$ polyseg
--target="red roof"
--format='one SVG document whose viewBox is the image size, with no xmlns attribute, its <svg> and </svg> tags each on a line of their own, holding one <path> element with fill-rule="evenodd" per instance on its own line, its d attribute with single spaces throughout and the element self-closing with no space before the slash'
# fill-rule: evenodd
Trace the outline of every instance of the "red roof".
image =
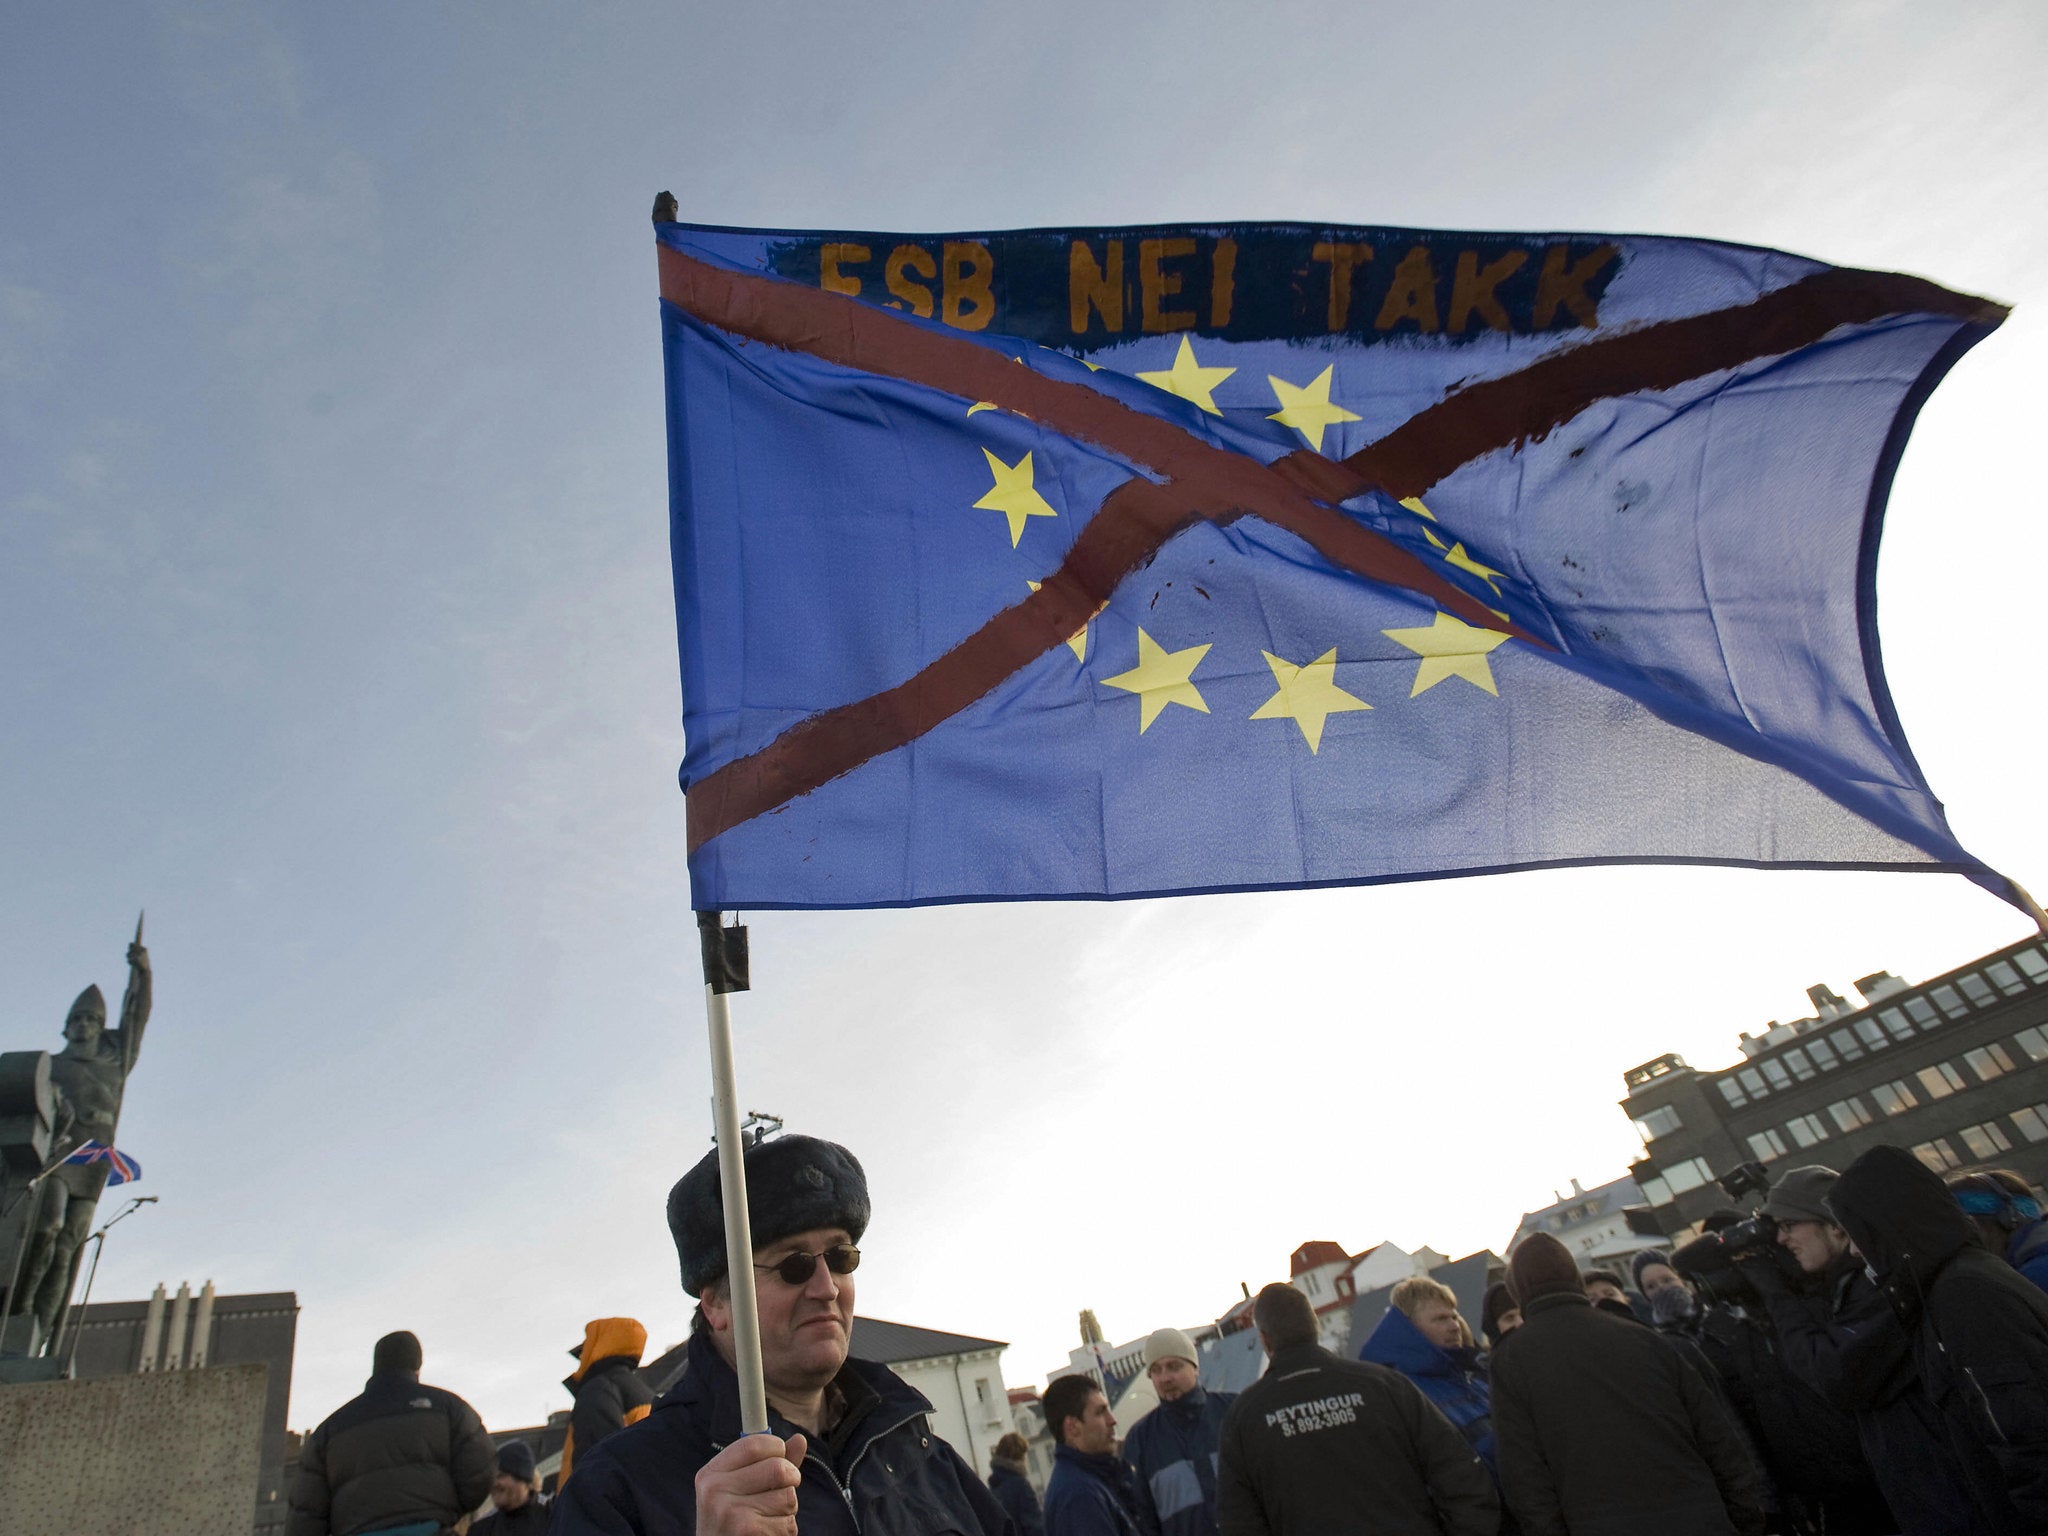
<svg viewBox="0 0 2048 1536">
<path fill-rule="evenodd" d="M 1342 1245 L 1329 1240 L 1315 1240 L 1303 1244 L 1295 1250 L 1290 1259 L 1290 1278 L 1296 1277 L 1311 1269 L 1333 1263 L 1344 1264 L 1350 1262 L 1350 1255 Z"/>
</svg>

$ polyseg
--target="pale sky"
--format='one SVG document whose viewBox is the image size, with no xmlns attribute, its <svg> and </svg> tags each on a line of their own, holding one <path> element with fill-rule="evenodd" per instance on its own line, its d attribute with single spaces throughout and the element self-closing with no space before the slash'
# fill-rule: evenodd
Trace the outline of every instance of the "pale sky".
<svg viewBox="0 0 2048 1536">
<path fill-rule="evenodd" d="M 1240 218 L 1712 236 L 1921 275 L 2018 306 L 1933 397 L 1897 477 L 1879 575 L 1885 663 L 1910 743 L 1966 847 L 2048 894 L 2039 791 L 2042 370 L 2048 366 L 2048 10 L 2011 4 L 1144 7 L 1060 4 L 5 7 L 0 20 L 0 852 L 0 1046 L 55 1049 L 67 1004 L 89 980 L 118 995 L 124 940 L 146 906 L 159 1000 L 119 1136 L 161 1202 L 115 1230 L 95 1296 L 139 1298 L 158 1280 L 300 1296 L 292 1425 L 307 1428 L 358 1389 L 379 1333 L 414 1328 L 432 1379 L 508 1428 L 568 1403 L 558 1383 L 587 1317 L 633 1313 L 663 1346 L 687 1329 L 661 1202 L 710 1133 L 701 990 L 688 905 L 651 198 L 665 186 L 700 223 L 925 230 Z M 737 1000 L 742 1102 L 849 1145 L 867 1164 L 876 1206 L 857 1302 L 870 1315 L 1009 1340 L 1008 1383 L 1043 1383 L 1090 1305 L 1114 1338 L 1211 1319 L 1307 1239 L 1496 1249 L 1557 1187 L 1618 1177 L 1638 1145 L 1616 1105 L 1624 1069 L 1669 1049 L 1724 1066 L 1740 1031 L 1806 1012 L 1803 986 L 1889 968 L 1915 981 L 2023 936 L 2027 920 L 1958 876 L 1598 869 L 1278 895 L 753 917 L 756 990 Z"/>
</svg>

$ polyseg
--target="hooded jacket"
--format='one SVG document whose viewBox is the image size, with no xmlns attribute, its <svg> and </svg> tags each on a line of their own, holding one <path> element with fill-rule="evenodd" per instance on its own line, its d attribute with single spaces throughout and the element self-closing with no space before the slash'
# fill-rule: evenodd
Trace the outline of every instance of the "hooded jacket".
<svg viewBox="0 0 2048 1536">
<path fill-rule="evenodd" d="M 1045 1536 L 1039 1497 L 1019 1464 L 993 1457 L 988 1485 L 997 1502 L 1012 1521 L 1015 1536 Z"/>
<path fill-rule="evenodd" d="M 847 1404 L 836 1426 L 826 1436 L 807 1436 L 796 1522 L 805 1536 L 1006 1536 L 1012 1527 L 993 1497 L 952 1448 L 928 1429 L 929 1401 L 884 1366 L 849 1358 L 832 1382 Z M 685 1373 L 656 1403 L 648 1416 L 584 1454 L 576 1476 L 556 1497 L 551 1536 L 695 1536 L 695 1474 L 741 1432 L 738 1378 L 704 1332 L 690 1340 Z M 770 1409 L 770 1430 L 785 1439 L 802 1431 Z"/>
<path fill-rule="evenodd" d="M 1126 1437 L 1122 1455 L 1136 1473 L 1138 1525 L 1149 1536 L 1212 1536 L 1216 1529 L 1216 1478 L 1222 1425 L 1236 1393 L 1209 1393 L 1197 1386 L 1171 1402 L 1163 1402 L 1136 1421 Z"/>
<path fill-rule="evenodd" d="M 1731 1536 L 1754 1536 L 1764 1528 L 1759 1472 L 1730 1413 L 1697 1371 L 1656 1331 L 1598 1312 L 1580 1291 L 1551 1291 L 1524 1303 L 1524 1325 L 1507 1336 L 1492 1357 L 1492 1401 L 1502 1483 L 1508 1504 L 1526 1536 Z"/>
<path fill-rule="evenodd" d="M 1280 1348 L 1262 1378 L 1239 1394 L 1224 1424 L 1220 1462 L 1219 1523 L 1224 1536 L 1494 1536 L 1499 1524 L 1499 1504 L 1492 1479 L 1470 1447 L 1407 1377 L 1383 1366 L 1342 1360 L 1311 1342 Z"/>
<path fill-rule="evenodd" d="M 1389 1307 L 1360 1351 L 1359 1359 L 1393 1368 L 1410 1379 L 1462 1434 L 1491 1470 L 1497 1470 L 1489 1385 L 1479 1365 L 1478 1350 L 1470 1348 L 1446 1349 L 1429 1341 L 1399 1308 Z"/>
<path fill-rule="evenodd" d="M 1909 1337 L 1916 1379 L 1903 1397 L 1959 1472 L 1971 1506 L 1946 1512 L 1944 1523 L 1909 1527 L 1908 1536 L 1928 1531 L 2008 1534 L 2048 1530 L 2048 1297 L 1999 1258 L 1977 1246 L 1971 1225 L 1939 1178 L 1903 1149 L 1880 1145 L 1863 1153 L 1844 1171 L 1827 1202 L 1869 1266 Z M 1903 1523 L 1908 1522 L 1894 1491 L 1895 1470 L 1878 1465 L 1877 1472 Z"/>
<path fill-rule="evenodd" d="M 579 1366 L 563 1384 L 574 1397 L 570 1426 L 562 1451 L 557 1488 L 569 1479 L 577 1453 L 588 1451 L 615 1432 L 647 1416 L 654 1394 L 637 1372 L 647 1339 L 645 1327 L 633 1318 L 603 1318 L 587 1323 L 585 1340 L 578 1352 Z"/>
<path fill-rule="evenodd" d="M 447 1528 L 485 1500 L 496 1470 L 496 1448 L 473 1408 L 457 1395 L 419 1382 L 417 1372 L 393 1370 L 371 1376 L 363 1393 L 334 1412 L 313 1431 L 302 1448 L 289 1495 L 289 1536 L 348 1536 L 385 1527 L 436 1522 Z"/>
<path fill-rule="evenodd" d="M 2048 1292 L 2048 1217 L 2034 1221 L 2012 1233 L 2006 1248 L 2006 1259 L 2020 1274 Z"/>
</svg>

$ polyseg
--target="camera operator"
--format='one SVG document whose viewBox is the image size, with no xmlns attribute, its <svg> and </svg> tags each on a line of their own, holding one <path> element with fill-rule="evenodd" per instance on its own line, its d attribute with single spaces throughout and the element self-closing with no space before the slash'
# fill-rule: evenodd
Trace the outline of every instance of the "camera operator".
<svg viewBox="0 0 2048 1536">
<path fill-rule="evenodd" d="M 1790 1366 L 1761 1287 L 1751 1285 L 1752 1271 L 1767 1267 L 1782 1280 L 1789 1280 L 1777 1266 L 1777 1210 L 1767 1203 L 1762 1213 L 1747 1220 L 1735 1217 L 1673 1255 L 1673 1267 L 1688 1281 L 1702 1305 L 1691 1323 L 1692 1334 L 1720 1377 L 1724 1391 L 1757 1448 L 1774 1489 L 1776 1530 L 1834 1536 L 1880 1536 L 1896 1530 L 1860 1443 L 1856 1420 Z M 1731 1195 L 1767 1185 L 1759 1168 L 1745 1181 L 1741 1173 L 1730 1177 Z"/>
<path fill-rule="evenodd" d="M 1910 1536 L 1925 1532 L 2007 1533 L 2048 1531 L 2048 1296 L 1983 1248 L 1940 1178 L 1902 1148 L 1879 1145 L 1858 1156 L 1825 1199 L 1828 1210 L 1866 1263 L 1906 1333 L 1915 1378 L 1899 1398 L 1920 1418 L 1927 1457 L 1953 1466 L 1967 1498 L 1920 1521 L 1901 1508 L 1893 1467 L 1879 1465 L 1886 1489 Z"/>
</svg>

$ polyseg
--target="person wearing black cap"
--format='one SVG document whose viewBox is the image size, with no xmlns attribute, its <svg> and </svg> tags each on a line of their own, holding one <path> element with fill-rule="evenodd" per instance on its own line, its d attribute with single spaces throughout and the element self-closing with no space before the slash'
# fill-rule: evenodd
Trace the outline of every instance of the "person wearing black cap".
<svg viewBox="0 0 2048 1536">
<path fill-rule="evenodd" d="M 1569 1249 L 1548 1234 L 1534 1233 L 1516 1245 L 1507 1280 L 1524 1314 L 1524 1324 L 1504 1340 L 1492 1358 L 1492 1406 L 1505 1500 L 1526 1536 L 1755 1536 L 1765 1528 L 1758 1473 L 1737 1428 L 1712 1388 L 1655 1331 L 1593 1309 Z"/>
<path fill-rule="evenodd" d="M 744 1153 L 757 1282 L 762 1365 L 770 1411 L 768 1433 L 742 1436 L 720 1174 L 715 1149 L 679 1180 L 668 1197 L 668 1223 L 678 1251 L 683 1288 L 699 1300 L 683 1375 L 643 1418 L 578 1458 L 575 1475 L 555 1498 L 554 1536 L 752 1536 L 756 1533 L 904 1536 L 941 1530 L 995 1535 L 1011 1530 L 1009 1519 L 969 1466 L 929 1426 L 930 1402 L 887 1368 L 850 1357 L 856 1267 L 871 1212 L 865 1173 L 849 1150 L 825 1140 L 791 1134 L 755 1142 Z"/>
<path fill-rule="evenodd" d="M 302 1448 L 289 1497 L 288 1536 L 355 1536 L 370 1531 L 385 1536 L 433 1536 L 450 1530 L 489 1495 L 497 1462 L 493 1443 L 473 1408 L 456 1394 L 419 1382 L 422 1353 L 419 1340 L 411 1332 L 396 1332 L 379 1339 L 373 1349 L 373 1372 L 363 1393 L 334 1412 L 313 1431 Z"/>
<path fill-rule="evenodd" d="M 511 1439 L 500 1445 L 497 1452 L 497 1472 L 491 1484 L 490 1497 L 494 1512 L 472 1525 L 468 1536 L 540 1536 L 549 1529 L 552 1504 L 542 1493 L 533 1452 L 525 1440 Z"/>
</svg>

